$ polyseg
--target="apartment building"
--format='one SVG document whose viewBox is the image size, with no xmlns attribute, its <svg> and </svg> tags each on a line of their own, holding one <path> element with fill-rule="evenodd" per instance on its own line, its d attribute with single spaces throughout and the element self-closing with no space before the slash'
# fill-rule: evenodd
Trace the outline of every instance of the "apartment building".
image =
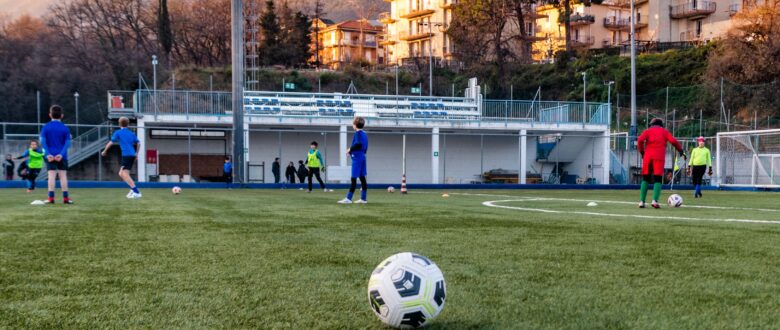
<svg viewBox="0 0 780 330">
<path fill-rule="evenodd" d="M 383 27 L 366 20 L 352 20 L 336 23 L 326 20 L 317 20 L 313 22 L 314 28 L 312 34 L 317 36 L 312 41 L 312 53 L 319 51 L 319 59 L 321 66 L 332 69 L 339 69 L 351 63 L 385 64 L 384 49 L 378 45 L 383 32 Z M 316 61 L 316 54 L 311 61 Z M 319 48 L 313 43 L 318 42 Z"/>
<path fill-rule="evenodd" d="M 452 59 L 454 51 L 452 42 L 446 31 L 451 24 L 453 17 L 453 9 L 458 0 L 384 0 L 391 4 L 391 11 L 380 14 L 379 20 L 385 27 L 385 35 L 380 44 L 385 50 L 390 65 L 403 65 L 422 62 L 427 63 L 431 52 L 436 61 Z"/>
<path fill-rule="evenodd" d="M 636 16 L 636 38 L 639 43 L 647 44 L 687 42 L 702 42 L 719 38 L 727 32 L 732 23 L 731 19 L 743 6 L 741 0 L 663 0 L 659 1 L 635 0 Z M 571 48 L 600 48 L 624 46 L 629 44 L 631 19 L 629 0 L 613 0 L 589 6 L 578 4 L 573 6 L 570 19 L 571 25 Z M 541 40 L 534 43 L 534 59 L 545 60 L 552 58 L 555 52 L 565 48 L 565 36 L 564 19 L 557 8 L 550 5 L 537 8 L 539 14 L 537 36 Z"/>
</svg>

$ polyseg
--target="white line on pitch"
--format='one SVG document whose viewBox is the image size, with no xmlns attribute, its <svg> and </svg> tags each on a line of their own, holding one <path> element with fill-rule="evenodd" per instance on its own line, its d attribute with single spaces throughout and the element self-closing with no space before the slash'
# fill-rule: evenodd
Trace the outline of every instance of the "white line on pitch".
<svg viewBox="0 0 780 330">
<path fill-rule="evenodd" d="M 488 201 L 481 203 L 485 206 L 498 208 L 509 209 L 533 212 L 564 214 L 573 214 L 597 216 L 620 217 L 627 217 L 645 219 L 676 220 L 685 221 L 702 221 L 725 222 L 753 223 L 768 224 L 780 224 L 780 221 L 764 220 L 738 219 L 707 219 L 686 217 L 664 216 L 649 215 L 629 214 L 615 214 L 595 212 L 573 211 L 563 211 L 535 208 L 529 208 L 512 206 L 498 205 L 499 203 L 516 202 L 525 202 L 535 200 L 533 199 L 527 199 L 523 200 L 506 200 Z M 539 201 L 543 199 L 535 199 Z"/>
</svg>

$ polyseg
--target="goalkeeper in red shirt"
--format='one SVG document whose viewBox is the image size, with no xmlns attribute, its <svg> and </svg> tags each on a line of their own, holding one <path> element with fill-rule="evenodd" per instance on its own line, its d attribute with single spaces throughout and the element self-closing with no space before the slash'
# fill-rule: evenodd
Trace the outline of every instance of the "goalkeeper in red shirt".
<svg viewBox="0 0 780 330">
<path fill-rule="evenodd" d="M 657 209 L 660 208 L 658 201 L 660 197 L 665 164 L 666 150 L 666 144 L 669 143 L 673 145 L 683 158 L 688 160 L 681 145 L 663 125 L 663 121 L 659 118 L 654 118 L 650 123 L 650 127 L 641 134 L 638 139 L 638 150 L 643 158 L 642 172 L 643 180 L 641 184 L 639 208 L 645 208 L 645 202 L 649 183 L 653 183 L 653 194 L 652 207 Z"/>
</svg>

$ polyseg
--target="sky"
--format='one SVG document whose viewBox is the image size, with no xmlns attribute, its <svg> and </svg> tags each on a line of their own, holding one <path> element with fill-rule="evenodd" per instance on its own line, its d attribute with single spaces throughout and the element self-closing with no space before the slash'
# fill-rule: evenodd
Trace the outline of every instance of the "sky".
<svg viewBox="0 0 780 330">
<path fill-rule="evenodd" d="M 36 16 L 38 16 L 44 13 L 49 5 L 55 3 L 57 0 L 0 0 L 0 13 L 16 17 L 23 14 L 30 14 Z"/>
</svg>

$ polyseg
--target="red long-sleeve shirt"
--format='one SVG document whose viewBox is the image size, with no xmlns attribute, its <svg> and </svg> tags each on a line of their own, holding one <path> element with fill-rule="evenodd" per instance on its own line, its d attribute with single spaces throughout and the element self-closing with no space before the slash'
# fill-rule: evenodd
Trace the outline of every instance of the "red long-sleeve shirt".
<svg viewBox="0 0 780 330">
<path fill-rule="evenodd" d="M 652 126 L 641 134 L 638 139 L 638 145 L 637 147 L 639 152 L 644 155 L 644 158 L 657 159 L 665 160 L 666 144 L 667 142 L 673 145 L 679 153 L 683 151 L 681 144 L 675 139 L 669 131 L 662 127 L 658 126 Z"/>
</svg>

